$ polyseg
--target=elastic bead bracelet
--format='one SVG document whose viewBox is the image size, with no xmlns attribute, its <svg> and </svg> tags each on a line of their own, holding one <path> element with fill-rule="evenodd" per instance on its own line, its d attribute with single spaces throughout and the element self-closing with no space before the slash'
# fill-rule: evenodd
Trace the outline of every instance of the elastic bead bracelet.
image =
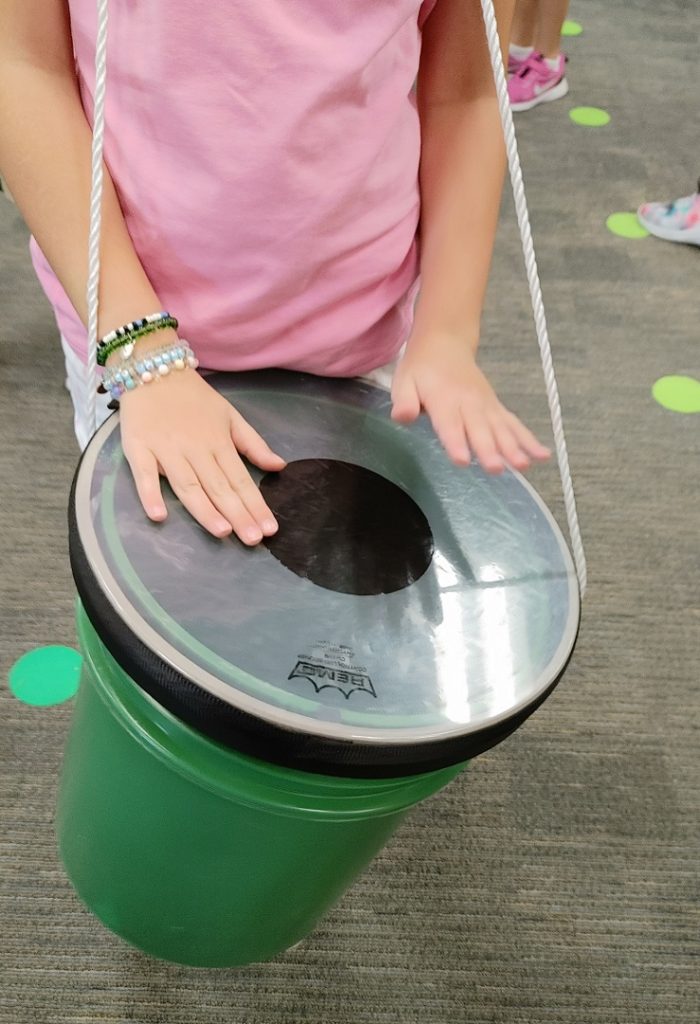
<svg viewBox="0 0 700 1024">
<path fill-rule="evenodd" d="M 138 319 L 113 330 L 98 341 L 98 347 L 107 344 L 123 334 L 127 334 L 147 324 L 155 323 L 163 319 L 169 318 L 170 314 L 166 311 L 160 311 L 160 312 Z"/>
<path fill-rule="evenodd" d="M 125 365 L 110 368 L 106 371 L 98 391 L 102 393 L 109 392 L 113 399 L 117 400 L 127 391 L 165 377 L 173 370 L 196 369 L 199 363 L 193 351 L 187 342 L 181 340 L 180 344 L 153 351 L 142 357 L 128 361 Z"/>
<path fill-rule="evenodd" d="M 108 359 L 116 350 L 123 349 L 122 357 L 125 361 L 132 355 L 134 342 L 140 338 L 159 330 L 170 328 L 177 329 L 178 321 L 173 317 L 167 316 L 161 318 L 156 322 L 145 323 L 127 333 L 124 328 L 120 329 L 121 333 L 115 335 L 110 341 L 101 343 L 97 350 L 97 363 L 103 367 Z"/>
<path fill-rule="evenodd" d="M 138 339 L 159 330 L 170 328 L 177 329 L 178 322 L 174 317 L 152 325 L 148 325 L 136 331 L 132 334 L 121 337 L 114 340 L 97 352 L 97 364 L 104 366 L 109 358 L 115 351 L 122 350 L 122 359 L 127 360 L 132 355 L 134 344 Z"/>
</svg>

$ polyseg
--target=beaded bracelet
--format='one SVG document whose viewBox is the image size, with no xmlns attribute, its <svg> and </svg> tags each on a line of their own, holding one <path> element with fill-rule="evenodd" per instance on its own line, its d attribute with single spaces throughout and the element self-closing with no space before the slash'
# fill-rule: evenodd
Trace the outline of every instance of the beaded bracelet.
<svg viewBox="0 0 700 1024">
<path fill-rule="evenodd" d="M 119 399 L 124 392 L 152 382 L 166 376 L 173 370 L 183 370 L 188 367 L 196 369 L 199 363 L 187 341 L 182 340 L 180 344 L 155 350 L 142 357 L 132 359 L 118 367 L 111 367 L 106 370 L 99 388 L 100 393 L 109 392 L 113 399 Z"/>
<path fill-rule="evenodd" d="M 156 314 L 153 318 L 136 321 L 117 330 L 112 332 L 99 342 L 97 350 L 97 363 L 103 367 L 112 353 L 121 348 L 123 349 L 122 357 L 125 361 L 132 355 L 134 342 L 140 338 L 156 331 L 168 328 L 178 329 L 178 320 L 168 314 Z"/>
<path fill-rule="evenodd" d="M 160 312 L 138 319 L 113 330 L 98 341 L 98 347 L 109 343 L 118 337 L 132 332 L 147 324 L 154 323 L 171 316 L 167 311 L 160 311 Z"/>
</svg>

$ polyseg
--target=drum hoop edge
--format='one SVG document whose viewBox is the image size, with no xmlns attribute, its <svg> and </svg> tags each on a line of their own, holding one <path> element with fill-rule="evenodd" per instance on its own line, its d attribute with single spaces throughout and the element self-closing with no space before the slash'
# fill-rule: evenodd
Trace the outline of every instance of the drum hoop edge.
<svg viewBox="0 0 700 1024">
<path fill-rule="evenodd" d="M 107 419 L 93 436 L 77 467 L 74 497 L 76 526 L 86 560 L 105 598 L 136 638 L 159 660 L 190 682 L 229 706 L 275 727 L 301 734 L 311 734 L 320 738 L 373 746 L 430 743 L 450 740 L 498 727 L 537 703 L 559 678 L 567 666 L 576 643 L 580 622 L 580 598 L 573 560 L 558 524 L 548 507 L 528 480 L 516 471 L 511 471 L 526 488 L 549 523 L 569 566 L 567 575 L 572 613 L 561 641 L 540 676 L 546 680 L 525 699 L 500 714 L 468 723 L 460 723 L 453 728 L 438 726 L 432 731 L 422 730 L 418 736 L 414 729 L 394 729 L 380 736 L 352 726 L 320 721 L 266 703 L 226 684 L 171 645 L 140 615 L 117 583 L 99 547 L 92 517 L 80 516 L 80 509 L 89 508 L 90 498 L 89 488 L 99 452 L 118 425 L 119 417 L 115 415 Z M 546 670 L 554 663 L 562 665 L 552 673 Z M 239 699 L 234 702 L 230 698 L 232 693 Z"/>
</svg>

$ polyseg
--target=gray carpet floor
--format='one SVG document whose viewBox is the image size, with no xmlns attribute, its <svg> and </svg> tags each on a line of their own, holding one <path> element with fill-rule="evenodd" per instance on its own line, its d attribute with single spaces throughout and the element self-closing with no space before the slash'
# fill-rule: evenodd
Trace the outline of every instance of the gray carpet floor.
<svg viewBox="0 0 700 1024">
<path fill-rule="evenodd" d="M 584 34 L 568 41 L 570 97 L 519 117 L 517 123 L 591 577 L 577 650 L 563 682 L 533 719 L 407 820 L 385 850 L 304 945 L 271 964 L 234 971 L 199 971 L 150 960 L 108 933 L 78 902 L 57 863 L 52 826 L 57 777 L 72 707 L 30 708 L 0 688 L 0 1023 L 5 1024 L 254 1024 L 501 1024 L 685 1024 L 700 1020 L 700 795 L 699 416 L 673 413 L 653 402 L 650 387 L 666 373 L 700 376 L 698 346 L 698 250 L 648 239 L 628 242 L 605 231 L 607 214 L 690 191 L 698 172 L 698 11 L 695 2 L 574 0 L 571 16 L 583 23 Z M 3 679 L 16 657 L 39 644 L 75 644 L 64 509 L 77 455 L 55 326 L 28 264 L 26 232 L 14 207 L 0 200 L 0 536 L 0 669 Z M 507 402 L 547 437 L 547 412 L 510 201 L 505 200 L 483 340 L 483 363 Z M 578 104 L 602 106 L 613 116 L 607 128 L 587 129 L 571 125 L 567 110 Z M 554 467 L 535 470 L 530 478 L 561 521 L 562 506 Z"/>
</svg>

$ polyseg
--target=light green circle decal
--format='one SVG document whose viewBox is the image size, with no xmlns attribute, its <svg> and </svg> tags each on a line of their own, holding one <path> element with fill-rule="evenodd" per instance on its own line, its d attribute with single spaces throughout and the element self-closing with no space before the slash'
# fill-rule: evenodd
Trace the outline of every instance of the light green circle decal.
<svg viewBox="0 0 700 1024">
<path fill-rule="evenodd" d="M 573 123 L 584 126 L 598 127 L 607 125 L 611 119 L 609 114 L 604 110 L 600 108 L 583 106 L 574 108 L 569 111 L 569 116 Z"/>
<path fill-rule="evenodd" d="M 577 36 L 581 34 L 583 30 L 583 28 L 581 24 L 575 21 L 566 19 L 563 23 L 561 33 L 562 36 Z"/>
<path fill-rule="evenodd" d="M 614 234 L 625 238 L 634 239 L 640 239 L 648 236 L 649 232 L 640 223 L 635 212 L 617 212 L 612 214 L 607 218 L 606 223 L 607 229 Z"/>
<path fill-rule="evenodd" d="M 15 697 L 27 704 L 40 707 L 50 706 L 65 702 L 74 696 L 78 689 L 82 658 L 79 652 L 71 648 L 63 646 L 46 646 L 30 651 L 18 659 L 9 672 L 9 687 Z"/>
<path fill-rule="evenodd" d="M 684 413 L 700 413 L 700 381 L 687 376 L 672 375 L 663 377 L 656 381 L 652 389 L 652 394 L 655 400 L 665 408 L 675 412 Z"/>
</svg>

